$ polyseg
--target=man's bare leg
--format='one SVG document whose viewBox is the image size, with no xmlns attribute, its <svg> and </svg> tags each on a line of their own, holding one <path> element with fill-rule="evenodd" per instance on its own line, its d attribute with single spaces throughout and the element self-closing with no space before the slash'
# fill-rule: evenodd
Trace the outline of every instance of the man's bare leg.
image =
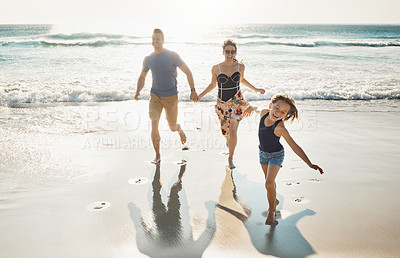
<svg viewBox="0 0 400 258">
<path fill-rule="evenodd" d="M 180 125 L 181 124 L 173 123 L 169 123 L 169 128 L 170 126 L 171 131 L 175 132 L 179 132 L 178 133 L 180 137 L 182 145 L 183 144 L 185 144 L 187 140 L 186 136 Z"/>
<path fill-rule="evenodd" d="M 150 163 L 155 164 L 156 164 L 160 163 L 161 159 L 160 152 L 160 142 L 161 140 L 159 130 L 159 119 L 152 122 L 151 138 L 153 146 L 156 155 L 154 160 Z"/>
</svg>

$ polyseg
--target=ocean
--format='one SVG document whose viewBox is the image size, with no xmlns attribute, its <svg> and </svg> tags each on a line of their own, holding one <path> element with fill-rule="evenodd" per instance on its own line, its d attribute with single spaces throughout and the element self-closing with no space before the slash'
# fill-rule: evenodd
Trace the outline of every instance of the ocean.
<svg viewBox="0 0 400 258">
<path fill-rule="evenodd" d="M 116 132 L 143 138 L 149 138 L 149 128 L 146 104 L 133 101 L 136 88 L 136 82 L 141 71 L 143 58 L 152 52 L 151 40 L 152 28 L 127 27 L 115 29 L 67 27 L 56 25 L 0 25 L 0 174 L 32 176 L 36 181 L 38 176 L 66 179 L 78 178 L 89 173 L 84 165 L 91 160 L 82 153 L 86 144 L 80 144 L 78 148 L 67 151 L 68 142 L 94 135 L 100 135 Z M 238 43 L 238 59 L 246 65 L 245 78 L 255 86 L 264 88 L 266 92 L 263 96 L 242 86 L 245 98 L 258 106 L 267 106 L 270 98 L 277 93 L 284 92 L 294 97 L 298 104 L 303 121 L 316 120 L 315 111 L 333 111 L 400 112 L 400 25 L 225 25 L 220 27 L 198 28 L 163 27 L 166 38 L 165 47 L 177 52 L 192 70 L 198 94 L 211 82 L 211 67 L 224 60 L 221 44 L 228 38 L 233 39 Z M 200 103 L 193 104 L 189 99 L 189 87 L 183 73 L 178 71 L 178 82 L 179 98 L 186 113 L 179 115 L 180 121 L 185 120 L 184 127 L 188 130 L 201 126 L 193 122 L 200 116 L 215 125 L 215 130 L 219 130 L 213 107 L 217 94 L 216 89 L 204 97 Z M 150 73 L 141 94 L 144 101 L 148 101 L 151 84 Z M 257 121 L 252 119 L 251 129 L 257 126 Z M 208 109 L 207 113 L 196 114 L 197 106 L 201 112 Z M 151 143 L 144 145 L 151 151 Z"/>
<path fill-rule="evenodd" d="M 260 25 L 228 25 L 204 28 L 165 28 L 166 41 L 165 47 L 177 52 L 192 70 L 198 92 L 206 88 L 211 80 L 211 67 L 215 64 L 223 61 L 221 45 L 226 38 L 234 39 L 238 44 L 238 59 L 246 65 L 245 78 L 257 87 L 262 87 L 267 91 L 264 96 L 245 89 L 245 97 L 249 100 L 259 100 L 270 99 L 275 93 L 284 92 L 299 100 L 359 100 L 400 99 L 400 76 L 398 70 L 400 66 L 400 25 Z M 25 104 L 70 103 L 85 103 L 132 100 L 135 92 L 137 79 L 141 70 L 143 58 L 152 52 L 151 39 L 151 27 L 146 31 L 134 27 L 123 30 L 113 30 L 71 28 L 54 25 L 0 25 L 0 107 L 30 107 Z M 188 84 L 183 73 L 179 73 L 178 84 L 180 100 L 185 101 L 189 100 Z M 148 76 L 142 97 L 148 99 L 152 76 Z M 203 101 L 216 101 L 216 94 L 209 93 Z"/>
</svg>

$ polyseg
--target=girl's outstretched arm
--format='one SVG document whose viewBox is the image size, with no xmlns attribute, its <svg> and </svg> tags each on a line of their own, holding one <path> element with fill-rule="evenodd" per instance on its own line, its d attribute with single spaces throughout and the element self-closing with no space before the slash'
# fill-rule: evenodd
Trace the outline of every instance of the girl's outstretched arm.
<svg viewBox="0 0 400 258">
<path fill-rule="evenodd" d="M 240 73 L 241 76 L 240 81 L 243 85 L 253 90 L 253 91 L 258 92 L 262 94 L 266 93 L 265 92 L 265 90 L 261 88 L 257 88 L 255 87 L 244 78 L 244 74 L 245 68 L 244 64 L 241 64 L 239 69 Z"/>
<path fill-rule="evenodd" d="M 218 70 L 216 65 L 215 64 L 212 68 L 211 73 L 212 71 L 212 80 L 211 82 L 206 89 L 202 90 L 204 91 L 198 95 L 198 100 L 199 100 L 216 87 L 217 83 Z"/>
<path fill-rule="evenodd" d="M 291 148 L 310 168 L 317 170 L 322 174 L 324 173 L 322 168 L 321 168 L 317 165 L 312 163 L 304 151 L 294 140 L 291 136 L 288 131 L 284 126 L 284 122 L 282 122 L 277 125 L 276 129 L 275 129 L 278 136 L 283 136 L 283 137 Z"/>
</svg>

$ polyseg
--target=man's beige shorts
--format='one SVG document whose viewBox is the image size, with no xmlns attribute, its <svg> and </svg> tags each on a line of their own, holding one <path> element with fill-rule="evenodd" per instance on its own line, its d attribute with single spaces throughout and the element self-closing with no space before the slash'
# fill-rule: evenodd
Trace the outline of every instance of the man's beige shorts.
<svg viewBox="0 0 400 258">
<path fill-rule="evenodd" d="M 167 121 L 171 124 L 176 124 L 177 122 L 178 108 L 178 94 L 172 96 L 166 97 L 160 97 L 155 94 L 151 93 L 150 95 L 149 108 L 149 116 L 152 121 L 154 121 L 159 120 L 162 112 L 163 107 L 165 109 L 166 117 Z"/>
</svg>

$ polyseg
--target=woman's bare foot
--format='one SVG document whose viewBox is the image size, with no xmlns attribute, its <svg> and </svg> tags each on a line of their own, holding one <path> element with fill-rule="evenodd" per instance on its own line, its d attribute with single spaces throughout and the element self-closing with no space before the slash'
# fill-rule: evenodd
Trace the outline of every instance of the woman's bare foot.
<svg viewBox="0 0 400 258">
<path fill-rule="evenodd" d="M 160 157 L 158 156 L 159 157 L 156 156 L 154 160 L 151 161 L 152 164 L 159 164 L 161 161 Z"/>
<path fill-rule="evenodd" d="M 233 163 L 233 159 L 228 158 L 228 165 L 230 169 L 232 169 L 236 168 L 234 164 Z"/>
<path fill-rule="evenodd" d="M 186 143 L 187 139 L 185 133 L 184 134 L 183 130 L 181 130 L 178 132 L 181 139 L 181 143 L 184 144 Z"/>
</svg>

